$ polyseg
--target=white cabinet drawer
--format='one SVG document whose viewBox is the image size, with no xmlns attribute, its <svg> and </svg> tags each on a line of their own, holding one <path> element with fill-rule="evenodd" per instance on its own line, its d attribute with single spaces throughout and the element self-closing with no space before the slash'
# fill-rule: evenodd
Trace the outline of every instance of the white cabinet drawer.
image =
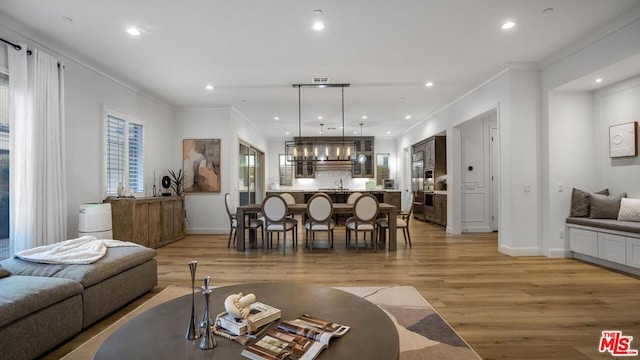
<svg viewBox="0 0 640 360">
<path fill-rule="evenodd" d="M 635 267 L 640 268 L 640 239 L 626 237 L 626 264 Z"/>
<path fill-rule="evenodd" d="M 626 264 L 626 238 L 623 236 L 605 233 L 598 233 L 598 257 L 602 259 L 622 264 Z"/>
<path fill-rule="evenodd" d="M 598 239 L 597 232 L 575 228 L 570 228 L 570 251 L 576 252 L 594 257 L 598 257 Z"/>
</svg>

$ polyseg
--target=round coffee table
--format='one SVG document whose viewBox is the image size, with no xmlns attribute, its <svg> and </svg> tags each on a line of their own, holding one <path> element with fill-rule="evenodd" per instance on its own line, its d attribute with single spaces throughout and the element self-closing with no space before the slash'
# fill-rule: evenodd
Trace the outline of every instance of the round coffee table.
<svg viewBox="0 0 640 360">
<path fill-rule="evenodd" d="M 304 313 L 352 327 L 343 337 L 331 339 L 329 347 L 319 355 L 319 359 L 383 359 L 397 360 L 399 355 L 399 340 L 395 326 L 388 316 L 378 307 L 372 303 L 352 294 L 326 287 L 289 283 L 249 283 L 213 289 L 210 306 L 212 317 L 224 310 L 223 301 L 228 295 L 241 292 L 245 294 L 254 293 L 259 301 L 282 310 L 282 320 L 293 320 Z M 150 309 L 127 322 L 106 339 L 93 359 L 246 359 L 240 354 L 244 348 L 238 343 L 216 336 L 217 347 L 210 350 L 199 350 L 200 339 L 190 341 L 185 339 L 191 308 L 191 294 L 174 299 Z M 202 317 L 204 306 L 204 296 L 196 291 L 196 308 L 198 320 Z"/>
</svg>

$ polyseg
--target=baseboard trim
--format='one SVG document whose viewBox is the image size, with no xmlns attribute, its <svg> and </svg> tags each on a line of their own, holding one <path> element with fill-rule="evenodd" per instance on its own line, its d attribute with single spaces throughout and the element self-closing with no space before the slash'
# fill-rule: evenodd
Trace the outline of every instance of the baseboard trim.
<svg viewBox="0 0 640 360">
<path fill-rule="evenodd" d="M 219 229 L 221 228 L 187 228 L 186 231 L 187 234 L 200 235 L 217 235 L 224 234 L 228 235 L 229 233 L 229 228 Z"/>
<path fill-rule="evenodd" d="M 563 248 L 551 248 L 553 249 L 548 249 L 545 256 L 549 257 L 550 258 L 570 258 L 571 256 L 570 252 L 566 250 Z"/>
<path fill-rule="evenodd" d="M 628 273 L 633 275 L 640 276 L 640 269 L 622 264 L 616 263 L 582 254 L 573 252 L 572 253 L 573 258 L 583 261 L 591 263 L 604 267 Z"/>
<path fill-rule="evenodd" d="M 539 248 L 527 247 L 515 248 L 500 244 L 499 249 L 500 252 L 510 256 L 541 256 L 541 252 Z"/>
</svg>

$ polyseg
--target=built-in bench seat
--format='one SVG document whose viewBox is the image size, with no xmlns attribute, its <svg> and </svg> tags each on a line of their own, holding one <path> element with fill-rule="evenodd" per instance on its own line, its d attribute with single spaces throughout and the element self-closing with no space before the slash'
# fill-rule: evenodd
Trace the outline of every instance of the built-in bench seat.
<svg viewBox="0 0 640 360">
<path fill-rule="evenodd" d="M 579 217 L 570 217 L 566 219 L 566 224 L 573 224 L 586 226 L 605 229 L 614 230 L 631 233 L 640 234 L 640 222 L 621 221 L 612 219 L 595 219 Z"/>
<path fill-rule="evenodd" d="M 567 232 L 569 240 L 569 249 L 575 258 L 627 272 L 640 276 L 640 222 L 622 221 L 611 219 L 596 219 L 580 217 L 570 217 L 566 219 Z"/>
</svg>

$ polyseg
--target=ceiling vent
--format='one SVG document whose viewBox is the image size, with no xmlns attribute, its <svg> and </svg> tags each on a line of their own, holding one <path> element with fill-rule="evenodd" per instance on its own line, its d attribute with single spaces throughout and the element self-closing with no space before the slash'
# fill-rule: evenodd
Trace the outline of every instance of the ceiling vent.
<svg viewBox="0 0 640 360">
<path fill-rule="evenodd" d="M 329 81 L 328 77 L 313 77 L 312 79 L 312 83 L 315 84 L 327 84 Z"/>
</svg>

